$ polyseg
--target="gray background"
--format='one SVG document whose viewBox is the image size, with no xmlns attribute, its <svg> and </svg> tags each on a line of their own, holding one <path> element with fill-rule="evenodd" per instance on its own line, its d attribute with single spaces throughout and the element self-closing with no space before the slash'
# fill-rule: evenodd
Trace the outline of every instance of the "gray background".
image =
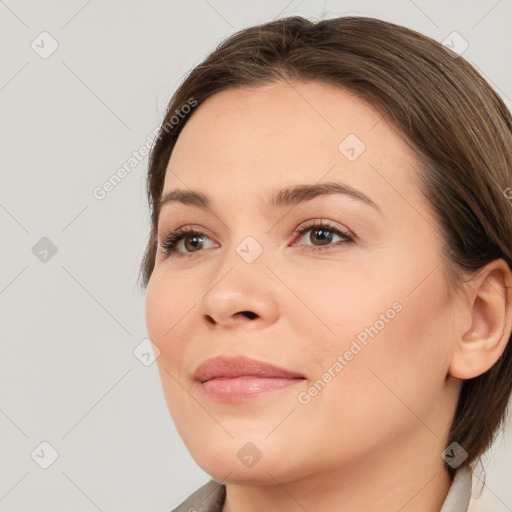
<svg viewBox="0 0 512 512">
<path fill-rule="evenodd" d="M 298 14 L 317 18 L 351 14 L 369 15 L 408 26 L 442 42 L 455 30 L 470 44 L 463 56 L 478 67 L 511 107 L 512 0 L 450 1 L 239 1 L 231 0 L 153 1 L 76 0 L 65 2 L 0 0 L 0 163 L 1 177 L 0 200 L 1 245 L 0 288 L 1 343 L 0 350 L 0 511 L 169 511 L 210 477 L 194 463 L 175 430 L 165 404 L 155 363 L 150 365 L 136 348 L 147 336 L 144 315 L 144 292 L 137 288 L 136 278 L 150 224 L 144 186 L 147 157 L 100 201 L 92 193 L 115 173 L 151 135 L 180 79 L 224 37 L 244 27 L 287 15 Z M 497 439 L 487 466 L 487 486 L 471 510 L 512 511 L 512 489 L 507 483 L 512 472 L 511 426 Z M 59 456 L 46 470 L 40 467 L 53 461 L 48 442 Z"/>
</svg>

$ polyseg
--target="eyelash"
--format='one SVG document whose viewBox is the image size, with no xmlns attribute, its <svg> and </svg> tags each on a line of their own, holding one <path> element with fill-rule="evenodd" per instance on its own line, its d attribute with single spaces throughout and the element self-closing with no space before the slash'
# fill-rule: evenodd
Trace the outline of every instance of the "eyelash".
<svg viewBox="0 0 512 512">
<path fill-rule="evenodd" d="M 164 254 L 167 255 L 173 253 L 178 257 L 191 256 L 196 252 L 188 253 L 180 253 L 176 251 L 176 245 L 184 238 L 193 235 L 201 237 L 206 234 L 194 228 L 184 226 L 178 228 L 174 231 L 170 232 L 164 236 L 164 241 L 160 245 Z M 346 244 L 350 245 L 355 243 L 354 237 L 347 231 L 342 230 L 325 221 L 317 222 L 307 225 L 294 231 L 294 235 L 301 236 L 313 228 L 318 228 L 327 230 L 343 238 L 345 240 L 337 245 Z M 321 252 L 333 247 L 330 244 L 324 247 L 318 246 L 305 246 L 314 252 Z"/>
</svg>

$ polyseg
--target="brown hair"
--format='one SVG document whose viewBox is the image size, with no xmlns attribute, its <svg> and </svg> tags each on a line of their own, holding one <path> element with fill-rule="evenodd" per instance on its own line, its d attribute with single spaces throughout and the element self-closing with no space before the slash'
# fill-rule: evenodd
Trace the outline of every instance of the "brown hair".
<svg viewBox="0 0 512 512">
<path fill-rule="evenodd" d="M 439 43 L 414 31 L 388 22 L 366 17 L 343 17 L 313 22 L 296 15 L 239 31 L 226 39 L 189 73 L 172 97 L 150 156 L 147 187 L 148 200 L 151 208 L 152 228 L 141 266 L 142 286 L 146 287 L 153 270 L 157 248 L 157 229 L 160 199 L 169 158 L 180 132 L 194 110 L 183 110 L 184 105 L 200 105 L 205 99 L 226 88 L 261 85 L 280 80 L 320 80 L 353 92 L 379 110 L 414 149 L 421 163 L 418 184 L 432 208 L 442 236 L 447 275 L 455 286 L 467 277 L 494 259 L 503 258 L 512 269 L 512 226 L 511 203 L 505 192 L 512 186 L 512 118 L 504 102 L 473 67 Z M 468 453 L 467 459 L 457 468 L 445 466 L 452 480 L 459 468 L 472 464 L 488 449 L 506 418 L 507 407 L 512 388 L 512 345 L 510 337 L 506 349 L 494 366 L 482 375 L 464 381 L 446 445 L 456 442 Z M 193 111 L 190 115 L 176 116 L 183 111 Z"/>
</svg>

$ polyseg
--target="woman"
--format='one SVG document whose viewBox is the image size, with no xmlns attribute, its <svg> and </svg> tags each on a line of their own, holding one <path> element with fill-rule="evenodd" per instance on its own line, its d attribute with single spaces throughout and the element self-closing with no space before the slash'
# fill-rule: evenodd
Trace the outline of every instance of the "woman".
<svg viewBox="0 0 512 512">
<path fill-rule="evenodd" d="M 231 512 L 316 510 L 413 511 L 467 511 L 470 496 L 472 470 L 502 424 L 512 385 L 512 241 L 512 118 L 502 100 L 467 62 L 435 41 L 403 27 L 371 18 L 346 17 L 313 22 L 297 16 L 242 30 L 227 39 L 188 75 L 172 98 L 150 158 L 148 196 L 152 211 L 152 228 L 141 271 L 146 293 L 146 319 L 150 338 L 160 351 L 158 365 L 168 409 L 188 450 L 212 480 L 174 510 Z"/>
</svg>

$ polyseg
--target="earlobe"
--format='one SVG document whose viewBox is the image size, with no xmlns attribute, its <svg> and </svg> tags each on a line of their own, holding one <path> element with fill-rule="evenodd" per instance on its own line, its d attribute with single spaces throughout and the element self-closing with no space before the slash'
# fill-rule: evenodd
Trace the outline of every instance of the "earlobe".
<svg viewBox="0 0 512 512">
<path fill-rule="evenodd" d="M 491 262 L 478 272 L 476 277 L 470 282 L 470 300 L 467 306 L 471 317 L 471 327 L 460 334 L 459 339 L 455 340 L 455 347 L 449 369 L 449 374 L 456 378 L 464 380 L 476 377 L 488 371 L 496 362 L 505 350 L 511 334 L 512 326 L 512 274 L 510 269 L 502 258 Z"/>
</svg>

